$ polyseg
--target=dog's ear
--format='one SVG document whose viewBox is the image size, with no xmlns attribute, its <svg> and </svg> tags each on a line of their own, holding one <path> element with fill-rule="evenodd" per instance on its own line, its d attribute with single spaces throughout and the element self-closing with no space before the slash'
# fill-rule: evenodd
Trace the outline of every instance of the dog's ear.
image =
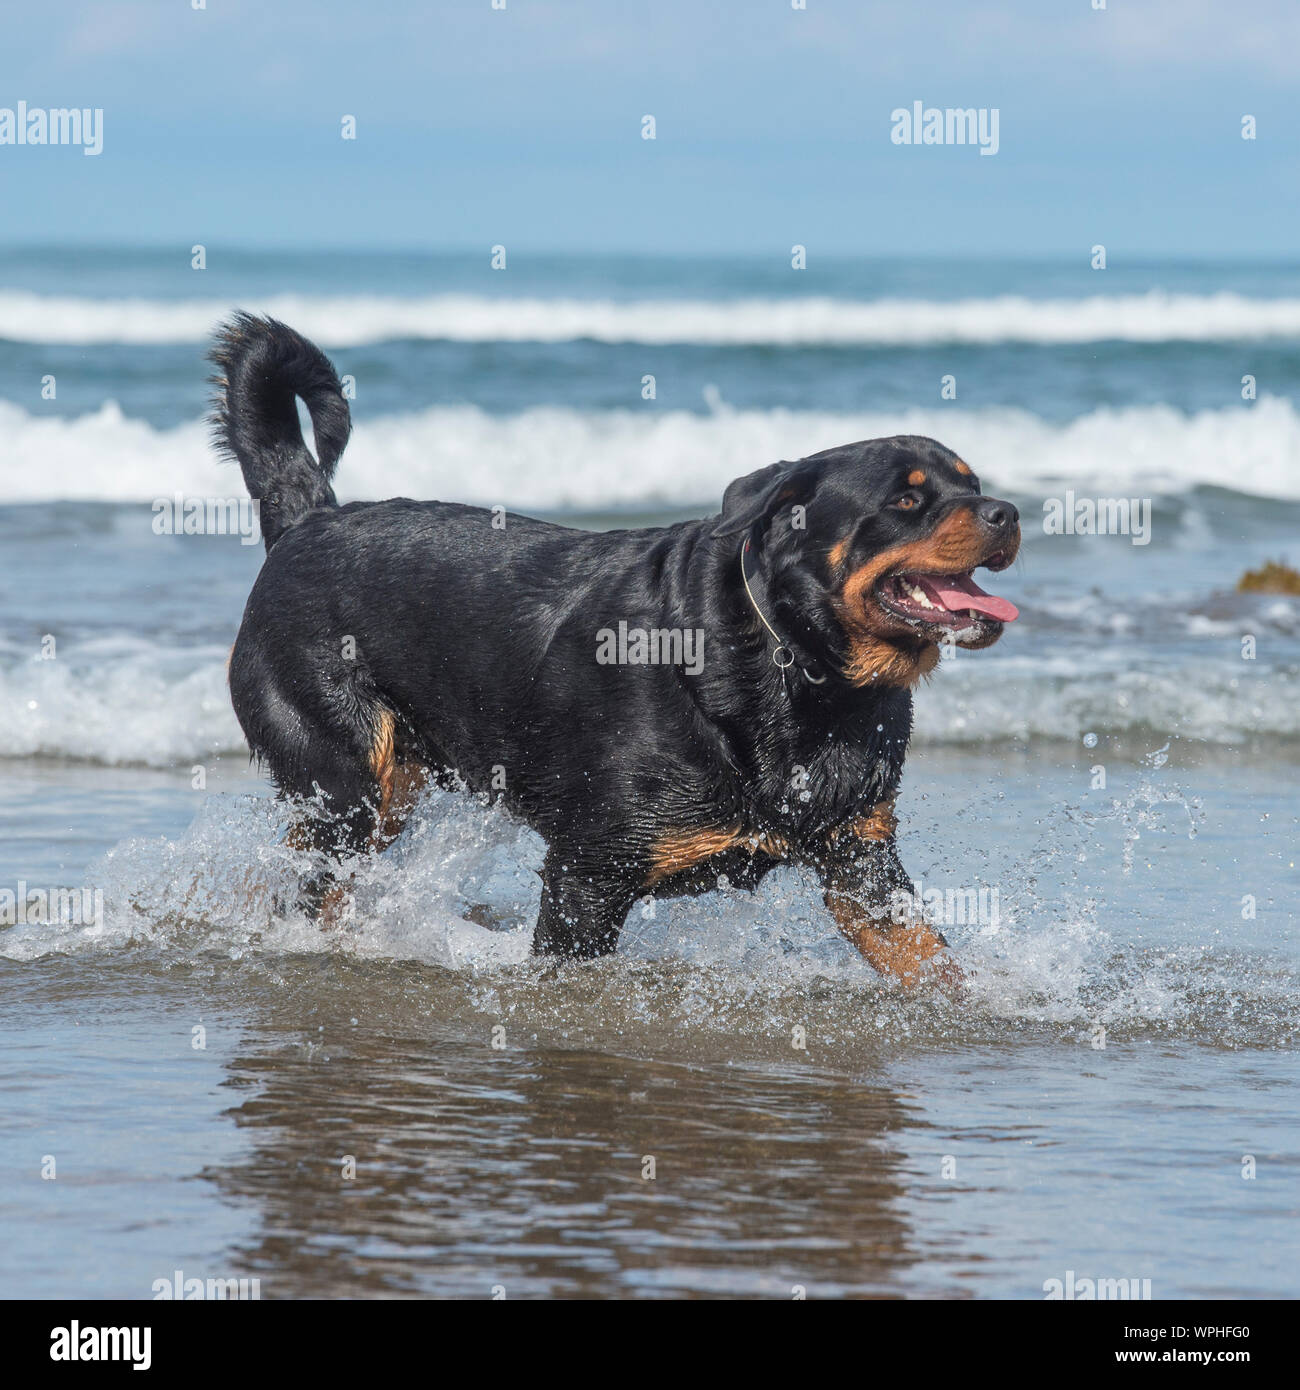
<svg viewBox="0 0 1300 1390">
<path fill-rule="evenodd" d="M 796 505 L 808 499 L 815 480 L 814 470 L 804 460 L 796 463 L 782 462 L 768 465 L 732 482 L 725 491 L 718 524 L 711 534 L 714 539 L 740 534 L 762 521 L 770 520 L 778 508 L 785 505 Z"/>
</svg>

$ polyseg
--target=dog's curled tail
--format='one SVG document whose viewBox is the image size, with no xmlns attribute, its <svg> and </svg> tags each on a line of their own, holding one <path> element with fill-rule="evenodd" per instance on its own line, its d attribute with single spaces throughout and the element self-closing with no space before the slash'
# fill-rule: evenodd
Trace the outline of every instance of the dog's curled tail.
<svg viewBox="0 0 1300 1390">
<path fill-rule="evenodd" d="M 218 329 L 208 356 L 219 372 L 211 380 L 216 389 L 210 417 L 216 449 L 239 463 L 250 496 L 258 502 L 260 526 L 268 553 L 280 536 L 312 510 L 337 506 L 330 480 L 350 434 L 350 413 L 336 371 L 320 349 L 283 323 L 240 311 Z M 316 448 L 315 458 L 304 443 L 296 401 L 299 396 L 305 402 L 312 422 Z"/>
</svg>

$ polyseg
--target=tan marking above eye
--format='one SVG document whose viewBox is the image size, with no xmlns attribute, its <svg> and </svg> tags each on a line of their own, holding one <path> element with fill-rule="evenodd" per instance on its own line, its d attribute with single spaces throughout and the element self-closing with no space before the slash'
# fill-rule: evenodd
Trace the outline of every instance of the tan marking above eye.
<svg viewBox="0 0 1300 1390">
<path fill-rule="evenodd" d="M 911 472 L 907 477 L 907 481 L 910 486 L 918 487 L 924 484 L 926 480 L 926 475 L 923 470 L 917 469 Z"/>
<path fill-rule="evenodd" d="M 972 469 L 963 461 L 959 459 L 954 464 L 955 471 L 960 474 L 968 476 L 972 474 Z"/>
</svg>

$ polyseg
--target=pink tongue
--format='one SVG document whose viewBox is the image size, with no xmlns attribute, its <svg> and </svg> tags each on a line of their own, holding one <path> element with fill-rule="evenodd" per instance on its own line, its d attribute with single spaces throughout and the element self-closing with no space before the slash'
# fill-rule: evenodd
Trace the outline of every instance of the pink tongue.
<svg viewBox="0 0 1300 1390">
<path fill-rule="evenodd" d="M 916 576 L 916 581 L 931 600 L 947 610 L 960 613 L 969 610 L 975 610 L 1001 622 L 1011 622 L 1019 616 L 1018 609 L 1007 600 L 986 593 L 969 576 L 936 578 Z"/>
</svg>

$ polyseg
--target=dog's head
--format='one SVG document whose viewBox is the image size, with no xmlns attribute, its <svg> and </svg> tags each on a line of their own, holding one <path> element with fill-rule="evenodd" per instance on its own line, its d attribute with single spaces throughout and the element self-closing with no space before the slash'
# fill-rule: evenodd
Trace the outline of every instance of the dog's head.
<svg viewBox="0 0 1300 1390">
<path fill-rule="evenodd" d="M 935 666 L 941 642 L 974 649 L 991 645 L 1018 612 L 1010 602 L 985 593 L 972 579 L 975 569 L 1003 570 L 1014 560 L 1020 544 L 1019 514 L 1011 503 L 982 496 L 978 479 L 968 465 L 937 441 L 917 436 L 900 436 L 842 446 L 793 463 L 772 464 L 729 485 L 713 536 L 742 546 L 746 540 L 780 632 L 789 633 L 798 647 L 838 667 L 854 684 L 910 685 Z"/>
</svg>

